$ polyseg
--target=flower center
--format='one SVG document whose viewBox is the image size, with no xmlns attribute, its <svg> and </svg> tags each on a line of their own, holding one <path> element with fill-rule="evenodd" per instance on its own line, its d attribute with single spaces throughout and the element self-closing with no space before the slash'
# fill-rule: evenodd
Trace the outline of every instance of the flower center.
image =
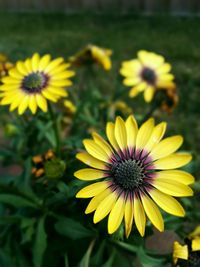
<svg viewBox="0 0 200 267">
<path fill-rule="evenodd" d="M 48 78 L 44 73 L 38 72 L 33 72 L 25 77 L 22 83 L 22 89 L 29 93 L 37 93 L 41 92 L 42 89 L 46 86 L 48 79 Z"/>
<path fill-rule="evenodd" d="M 115 183 L 121 187 L 126 190 L 131 190 L 138 187 L 142 184 L 144 178 L 144 174 L 143 169 L 139 161 L 138 161 L 130 159 L 125 161 L 117 163 L 113 166 L 111 171 L 114 178 Z"/>
<path fill-rule="evenodd" d="M 141 75 L 142 79 L 149 83 L 150 84 L 155 84 L 156 79 L 156 75 L 154 71 L 154 70 L 151 69 L 147 67 L 146 67 L 142 70 Z"/>
</svg>

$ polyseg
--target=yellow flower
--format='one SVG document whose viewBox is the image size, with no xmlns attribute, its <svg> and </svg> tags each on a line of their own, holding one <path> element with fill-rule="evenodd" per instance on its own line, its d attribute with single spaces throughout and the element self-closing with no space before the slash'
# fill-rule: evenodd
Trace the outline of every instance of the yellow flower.
<svg viewBox="0 0 200 267">
<path fill-rule="evenodd" d="M 79 52 L 74 56 L 70 57 L 69 60 L 73 65 L 80 65 L 96 63 L 100 65 L 106 70 L 110 70 L 112 65 L 110 57 L 112 53 L 113 52 L 109 49 L 102 48 L 94 45 L 89 45 Z"/>
<path fill-rule="evenodd" d="M 86 214 L 95 211 L 94 216 L 94 223 L 98 222 L 108 215 L 108 233 L 112 234 L 118 229 L 124 218 L 126 236 L 128 237 L 131 231 L 134 219 L 137 228 L 142 237 L 145 233 L 146 217 L 150 220 L 155 227 L 160 231 L 164 231 L 164 222 L 158 206 L 167 212 L 176 216 L 184 216 L 185 212 L 182 206 L 174 197 L 192 196 L 193 192 L 188 185 L 194 182 L 194 177 L 185 171 L 178 170 L 174 170 L 187 164 L 192 158 L 190 154 L 186 153 L 176 153 L 176 151 L 182 144 L 183 138 L 179 135 L 166 138 L 161 141 L 166 129 L 166 125 L 165 121 L 155 126 L 153 117 L 141 125 L 139 129 L 134 116 L 130 115 L 125 122 L 121 117 L 117 117 L 115 123 L 107 122 L 106 132 L 108 140 L 107 142 L 99 135 L 95 131 L 92 135 L 93 139 L 84 139 L 83 143 L 87 152 L 76 154 L 78 159 L 91 167 L 76 171 L 74 175 L 78 179 L 87 181 L 100 180 L 84 188 L 77 193 L 76 198 L 92 198 L 85 212 Z"/>
<path fill-rule="evenodd" d="M 199 226 L 185 239 L 184 244 L 184 245 L 178 244 L 180 243 L 176 241 L 174 242 L 173 251 L 173 263 L 175 267 L 189 266 L 190 267 L 199 267 L 200 265 L 200 230 L 199 232 L 200 226 Z"/>
<path fill-rule="evenodd" d="M 68 78 L 73 76 L 74 72 L 67 69 L 71 64 L 65 64 L 63 58 L 58 58 L 52 61 L 50 55 L 45 55 L 41 58 L 37 52 L 31 58 L 27 58 L 24 62 L 18 61 L 15 67 L 10 70 L 8 76 L 2 79 L 3 84 L 0 88 L 1 91 L 3 91 L 2 95 L 1 105 L 10 105 L 10 112 L 17 108 L 20 115 L 24 113 L 28 107 L 34 115 L 35 114 L 38 106 L 44 112 L 48 111 L 47 100 L 56 102 L 62 97 L 67 96 L 67 92 L 64 88 L 71 85 L 72 83 Z"/>
<path fill-rule="evenodd" d="M 72 101 L 66 100 L 64 102 L 65 109 L 66 108 L 68 113 L 73 114 L 75 113 L 77 109 L 76 110 L 76 106 L 71 102 Z"/>
<path fill-rule="evenodd" d="M 123 81 L 124 85 L 132 87 L 129 93 L 129 97 L 136 97 L 140 92 L 144 92 L 144 98 L 146 102 L 150 102 L 153 98 L 155 91 L 159 89 L 171 89 L 171 90 L 175 89 L 174 76 L 170 73 L 171 69 L 171 65 L 168 63 L 166 63 L 164 57 L 161 56 L 154 53 L 141 50 L 138 53 L 138 57 L 139 58 L 123 62 L 121 67 L 120 72 L 125 78 Z"/>
</svg>

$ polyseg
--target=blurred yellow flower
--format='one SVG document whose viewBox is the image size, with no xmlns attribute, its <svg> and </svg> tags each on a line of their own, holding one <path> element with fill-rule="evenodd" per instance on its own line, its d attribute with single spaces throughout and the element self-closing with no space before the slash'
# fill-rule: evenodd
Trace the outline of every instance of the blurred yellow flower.
<svg viewBox="0 0 200 267">
<path fill-rule="evenodd" d="M 1 53 L 0 54 L 0 78 L 1 78 L 7 75 L 9 70 L 10 69 L 14 66 L 13 63 L 9 62 L 9 61 L 6 55 L 5 55 Z"/>
<path fill-rule="evenodd" d="M 171 65 L 168 63 L 166 63 L 164 57 L 155 53 L 142 50 L 138 52 L 138 58 L 131 60 L 122 62 L 122 66 L 119 72 L 126 78 L 122 81 L 124 85 L 132 87 L 129 93 L 129 97 L 136 97 L 140 92 L 144 92 L 144 98 L 146 102 L 151 102 L 156 90 L 164 89 L 168 89 L 175 90 L 174 75 L 170 74 L 171 69 Z"/>
<path fill-rule="evenodd" d="M 69 100 L 65 100 L 64 103 L 64 105 L 67 111 L 67 113 L 72 114 L 74 114 L 75 113 L 77 109 L 75 105 Z"/>
<path fill-rule="evenodd" d="M 120 111 L 122 114 L 127 115 L 131 114 L 132 112 L 132 108 L 128 106 L 126 102 L 122 101 L 119 100 L 119 101 L 114 102 L 112 106 L 110 107 L 116 111 Z"/>
<path fill-rule="evenodd" d="M 109 122 L 107 124 L 106 130 L 108 142 L 95 132 L 92 135 L 93 139 L 85 139 L 83 143 L 87 152 L 78 153 L 76 157 L 81 161 L 91 167 L 76 171 L 74 175 L 80 180 L 91 181 L 98 180 L 97 182 L 85 187 L 78 192 L 76 198 L 92 198 L 87 207 L 85 213 L 87 214 L 95 211 L 94 216 L 94 223 L 99 222 L 108 215 L 108 234 L 116 232 L 124 219 L 126 238 L 130 234 L 134 220 L 139 233 L 143 236 L 145 235 L 146 216 L 159 231 L 164 231 L 164 222 L 160 211 L 157 205 L 167 212 L 176 216 L 184 216 L 185 212 L 182 206 L 174 197 L 192 196 L 194 191 L 188 186 L 194 182 L 194 177 L 185 171 L 175 170 L 187 164 L 192 158 L 190 154 L 186 153 L 175 153 L 182 144 L 183 138 L 179 135 L 166 138 L 162 140 L 166 129 L 166 122 L 155 125 L 153 118 L 146 120 L 139 129 L 134 116 L 130 115 L 125 122 L 121 117 L 117 117 L 115 123 Z"/>
<path fill-rule="evenodd" d="M 189 266 L 190 267 L 199 267 L 200 265 L 200 226 L 198 226 L 185 240 L 183 245 L 176 241 L 174 242 L 173 251 L 173 263 L 175 267 Z"/>
<path fill-rule="evenodd" d="M 77 66 L 91 64 L 96 63 L 103 67 L 106 70 L 110 70 L 112 65 L 112 63 L 110 57 L 112 53 L 112 50 L 99 47 L 95 45 L 89 44 L 91 45 L 88 45 L 83 49 L 73 56 L 69 58 L 69 60 L 73 65 Z"/>
<path fill-rule="evenodd" d="M 0 91 L 2 91 L 3 97 L 2 95 L 1 105 L 10 105 L 10 112 L 17 108 L 20 115 L 24 113 L 28 107 L 34 115 L 35 114 L 38 106 L 44 113 L 48 110 L 47 99 L 53 102 L 57 102 L 61 97 L 66 97 L 68 94 L 64 87 L 72 85 L 72 83 L 68 78 L 74 76 L 74 72 L 68 69 L 70 65 L 65 63 L 62 57 L 52 60 L 50 55 L 45 55 L 41 58 L 37 52 L 31 57 L 33 58 L 28 58 L 24 61 L 18 61 L 15 67 L 9 70 L 9 75 L 2 79 L 3 84 L 0 88 Z"/>
</svg>

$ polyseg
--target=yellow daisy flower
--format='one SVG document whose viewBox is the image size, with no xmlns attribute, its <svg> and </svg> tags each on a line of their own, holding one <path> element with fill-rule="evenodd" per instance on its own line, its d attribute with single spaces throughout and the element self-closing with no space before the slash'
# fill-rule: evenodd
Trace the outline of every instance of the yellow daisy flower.
<svg viewBox="0 0 200 267">
<path fill-rule="evenodd" d="M 166 138 L 161 141 L 166 129 L 166 122 L 155 125 L 152 117 L 140 126 L 139 130 L 136 120 L 131 114 L 125 122 L 121 117 L 117 117 L 115 123 L 109 122 L 107 124 L 106 131 L 108 142 L 95 132 L 92 134 L 93 140 L 87 139 L 83 141 L 87 153 L 79 153 L 75 157 L 91 167 L 76 171 L 74 175 L 78 179 L 87 181 L 100 180 L 80 190 L 75 197 L 80 198 L 92 198 L 85 212 L 86 214 L 95 211 L 94 216 L 94 223 L 98 222 L 108 215 L 108 233 L 112 234 L 118 229 L 124 218 L 126 236 L 128 237 L 131 231 L 134 219 L 137 228 L 142 237 L 145 233 L 146 217 L 150 220 L 155 227 L 160 231 L 164 231 L 164 222 L 158 206 L 167 212 L 176 216 L 184 216 L 185 214 L 183 207 L 174 197 L 192 196 L 193 192 L 188 185 L 194 182 L 194 177 L 185 171 L 178 170 L 174 170 L 188 163 L 192 158 L 190 154 L 186 153 L 175 153 L 178 148 L 182 145 L 183 139 L 180 135 Z"/>
<path fill-rule="evenodd" d="M 74 56 L 70 57 L 69 60 L 73 65 L 80 65 L 96 63 L 102 66 L 105 70 L 109 70 L 111 69 L 112 63 L 110 57 L 112 53 L 112 50 L 99 47 L 95 45 L 87 45 L 84 49 L 79 52 Z"/>
<path fill-rule="evenodd" d="M 28 58 L 24 61 L 18 61 L 15 67 L 10 70 L 8 76 L 2 79 L 3 84 L 0 88 L 1 92 L 2 90 L 1 98 L 2 96 L 1 105 L 10 105 L 10 112 L 17 108 L 20 115 L 24 113 L 28 107 L 34 115 L 35 114 L 38 106 L 42 111 L 46 112 L 48 108 L 47 103 L 47 99 L 53 102 L 57 102 L 59 98 L 67 96 L 67 92 L 64 88 L 71 85 L 72 83 L 68 78 L 72 77 L 75 73 L 67 68 L 71 65 L 65 63 L 63 58 L 59 58 L 52 60 L 50 55 L 45 55 L 41 58 L 37 52 L 31 57 L 33 58 Z"/>
<path fill-rule="evenodd" d="M 171 69 L 171 65 L 168 63 L 166 63 L 164 57 L 151 52 L 141 50 L 137 53 L 138 57 L 139 58 L 123 62 L 121 67 L 120 72 L 125 78 L 123 81 L 124 85 L 132 87 L 129 93 L 129 97 L 136 97 L 140 92 L 144 92 L 144 98 L 146 102 L 150 102 L 153 98 L 155 91 L 159 89 L 175 89 L 174 76 L 170 73 Z"/>
<path fill-rule="evenodd" d="M 173 266 L 178 267 L 182 267 L 186 266 L 191 267 L 199 267 L 200 265 L 200 234 L 199 227 L 197 227 L 194 231 L 194 232 L 189 235 L 185 240 L 183 245 L 176 241 L 174 242 L 173 251 Z"/>
</svg>

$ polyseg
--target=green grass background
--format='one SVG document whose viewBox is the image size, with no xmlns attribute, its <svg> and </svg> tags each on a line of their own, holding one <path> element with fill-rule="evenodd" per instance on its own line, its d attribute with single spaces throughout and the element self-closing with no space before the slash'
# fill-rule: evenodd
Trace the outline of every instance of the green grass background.
<svg viewBox="0 0 200 267">
<path fill-rule="evenodd" d="M 5 53 L 13 60 L 23 59 L 36 51 L 42 54 L 46 53 L 50 53 L 54 56 L 63 56 L 67 58 L 89 43 L 92 43 L 113 49 L 113 67 L 110 73 L 101 72 L 104 87 L 108 90 L 115 90 L 115 87 L 121 86 L 121 79 L 117 77 L 121 61 L 129 59 L 136 56 L 136 52 L 141 49 L 146 49 L 164 55 L 167 60 L 173 65 L 173 72 L 176 76 L 176 80 L 180 97 L 180 102 L 174 113 L 170 115 L 165 114 L 159 115 L 159 120 L 163 119 L 169 122 L 169 129 L 171 134 L 182 134 L 185 138 L 185 143 L 184 148 L 191 151 L 194 155 L 194 162 L 192 168 L 195 173 L 199 173 L 197 165 L 200 160 L 198 153 L 200 149 L 200 125 L 199 121 L 200 107 L 200 18 L 181 18 L 164 16 L 160 17 L 143 17 L 135 15 L 99 15 L 85 14 L 75 15 L 53 14 L 24 14 L 0 13 L 0 31 L 1 35 L 0 48 L 0 52 Z M 134 110 L 149 110 L 141 96 L 130 101 Z"/>
</svg>

